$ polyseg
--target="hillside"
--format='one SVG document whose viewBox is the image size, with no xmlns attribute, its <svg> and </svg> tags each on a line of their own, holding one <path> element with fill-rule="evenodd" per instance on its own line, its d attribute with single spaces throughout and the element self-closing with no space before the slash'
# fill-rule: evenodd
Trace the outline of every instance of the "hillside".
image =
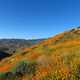
<svg viewBox="0 0 80 80">
<path fill-rule="evenodd" d="M 27 48 L 28 46 L 28 48 L 35 44 L 36 44 L 41 41 L 45 39 L 35 39 L 31 40 L 21 39 L 0 39 L 0 50 L 2 50 L 9 53 L 14 53 L 16 50 L 17 49 L 21 48 L 19 49 L 23 48 Z"/>
<path fill-rule="evenodd" d="M 12 56 L 8 58 L 6 58 L 0 62 L 0 80 L 80 80 L 80 28 L 78 27 L 79 28 L 75 28 L 68 31 L 62 32 L 64 33 L 57 34 L 57 35 L 53 37 L 43 41 L 29 48 L 25 48 L 21 51 L 18 53 L 20 54 L 16 53 Z"/>
<path fill-rule="evenodd" d="M 0 60 L 2 60 L 4 58 L 11 56 L 19 51 L 19 52 L 23 50 L 22 49 L 31 47 L 31 46 L 36 44 L 39 43 L 39 42 L 45 40 L 43 39 L 35 39 L 31 40 L 21 39 L 0 39 Z"/>
</svg>

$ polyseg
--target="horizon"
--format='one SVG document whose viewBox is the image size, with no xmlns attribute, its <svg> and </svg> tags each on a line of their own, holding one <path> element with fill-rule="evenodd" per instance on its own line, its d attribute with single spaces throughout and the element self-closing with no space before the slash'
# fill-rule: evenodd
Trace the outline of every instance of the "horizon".
<svg viewBox="0 0 80 80">
<path fill-rule="evenodd" d="M 67 29 L 67 30 L 60 32 L 57 33 L 52 36 L 40 38 L 16 38 L 14 37 L 10 38 L 12 37 L 5 38 L 1 38 L 0 36 L 0 40 L 5 39 L 17 39 L 22 40 L 20 39 L 25 40 L 32 40 L 43 39 L 47 39 L 55 36 L 61 33 L 68 31 L 72 29 L 80 28 L 80 26 L 74 27 L 76 26 L 72 26 L 72 27 Z"/>
<path fill-rule="evenodd" d="M 57 34 L 65 31 L 74 27 L 79 26 L 80 26 L 80 21 L 79 23 L 80 17 L 80 4 L 79 6 L 80 1 L 78 0 L 64 0 L 66 1 L 62 0 L 1 0 L 0 3 L 0 39 L 8 38 L 9 39 L 13 39 L 11 38 L 18 39 L 37 39 L 48 38 L 53 36 Z"/>
</svg>

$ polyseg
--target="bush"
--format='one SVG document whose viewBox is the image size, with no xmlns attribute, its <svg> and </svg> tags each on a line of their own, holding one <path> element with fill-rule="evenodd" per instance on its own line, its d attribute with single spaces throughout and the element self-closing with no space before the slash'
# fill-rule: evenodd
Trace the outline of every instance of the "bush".
<svg viewBox="0 0 80 80">
<path fill-rule="evenodd" d="M 5 77 L 5 73 L 0 73 L 0 78 L 4 78 Z"/>
<path fill-rule="evenodd" d="M 25 74 L 34 75 L 36 70 L 36 65 L 38 65 L 34 62 L 22 61 L 18 63 L 15 68 L 12 69 L 12 72 L 18 76 L 23 76 Z"/>
<path fill-rule="evenodd" d="M 16 80 L 16 79 L 15 75 L 11 72 L 7 72 L 6 74 L 5 72 L 5 79 L 8 80 Z"/>
<path fill-rule="evenodd" d="M 36 65 L 38 65 L 34 62 L 22 61 L 18 63 L 15 68 L 14 68 L 9 72 L 4 73 L 0 73 L 0 79 L 7 80 L 21 80 L 22 77 L 26 74 L 30 76 L 31 74 L 31 76 L 35 75 L 36 69 Z"/>
</svg>

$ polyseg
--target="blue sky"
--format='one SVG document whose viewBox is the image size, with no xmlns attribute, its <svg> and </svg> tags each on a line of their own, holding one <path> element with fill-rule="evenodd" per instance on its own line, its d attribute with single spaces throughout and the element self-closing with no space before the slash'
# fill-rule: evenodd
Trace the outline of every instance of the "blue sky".
<svg viewBox="0 0 80 80">
<path fill-rule="evenodd" d="M 28 39 L 39 38 L 43 38 L 50 37 L 58 33 L 69 29 L 73 26 L 79 26 L 80 24 L 80 0 L 0 0 L 0 38 L 23 38 Z"/>
</svg>

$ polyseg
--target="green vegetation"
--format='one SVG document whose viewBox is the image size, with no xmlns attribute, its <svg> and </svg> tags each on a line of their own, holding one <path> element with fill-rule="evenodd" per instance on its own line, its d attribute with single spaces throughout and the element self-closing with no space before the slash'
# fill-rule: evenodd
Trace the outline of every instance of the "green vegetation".
<svg viewBox="0 0 80 80">
<path fill-rule="evenodd" d="M 36 71 L 36 63 L 34 62 L 24 61 L 20 61 L 20 62 L 15 65 L 17 66 L 13 66 L 15 67 L 10 71 L 12 72 L 3 73 L 5 74 L 1 73 L 0 74 L 0 78 L 3 78 L 7 80 L 19 80 L 17 79 L 21 77 L 25 74 L 30 75 L 34 75 Z"/>
<path fill-rule="evenodd" d="M 34 62 L 24 61 L 22 61 L 17 64 L 16 65 L 15 69 L 14 67 L 12 71 L 15 73 L 16 72 L 23 74 L 27 73 L 28 74 L 34 74 L 36 70 L 36 63 Z"/>
</svg>

